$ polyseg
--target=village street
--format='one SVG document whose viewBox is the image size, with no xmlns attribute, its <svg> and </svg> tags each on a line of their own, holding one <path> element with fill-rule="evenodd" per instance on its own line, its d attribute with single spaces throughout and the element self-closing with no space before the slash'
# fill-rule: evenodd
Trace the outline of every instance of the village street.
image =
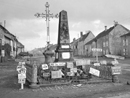
<svg viewBox="0 0 130 98">
<path fill-rule="evenodd" d="M 62 86 L 46 87 L 41 87 L 37 89 L 30 89 L 26 84 L 24 90 L 19 90 L 20 86 L 20 84 L 18 84 L 16 68 L 17 64 L 16 62 L 12 61 L 5 63 L 4 64 L 0 63 L 0 98 L 129 98 L 130 94 L 130 85 L 127 85 L 127 80 L 130 84 L 130 60 L 128 59 L 124 60 L 121 60 L 119 61 L 121 65 L 122 69 L 122 75 L 119 75 L 119 79 L 121 83 L 98 83 L 82 85 L 73 85 L 65 86 L 67 85 Z"/>
<path fill-rule="evenodd" d="M 130 7 L 130 0 L 99 0 L 63 0 L 30 0 L 14 0 L 13 2 L 10 0 L 0 0 L 0 45 L 0 98 L 130 98 L 130 21 L 130 15 L 127 11 Z"/>
</svg>

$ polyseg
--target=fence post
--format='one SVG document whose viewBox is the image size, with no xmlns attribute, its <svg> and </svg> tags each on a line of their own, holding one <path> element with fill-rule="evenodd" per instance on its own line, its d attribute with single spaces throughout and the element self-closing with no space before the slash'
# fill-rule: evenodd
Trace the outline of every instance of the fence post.
<svg viewBox="0 0 130 98">
<path fill-rule="evenodd" d="M 112 81 L 114 83 L 118 83 L 119 81 L 117 74 L 114 74 L 112 70 Z M 112 69 L 112 65 L 111 68 Z"/>
<path fill-rule="evenodd" d="M 112 75 L 112 82 L 114 83 L 118 83 L 119 81 L 118 76 L 116 75 Z"/>
<path fill-rule="evenodd" d="M 30 85 L 28 85 L 32 88 L 38 88 L 39 87 L 37 83 L 37 66 L 35 61 L 32 68 L 32 81 Z"/>
</svg>

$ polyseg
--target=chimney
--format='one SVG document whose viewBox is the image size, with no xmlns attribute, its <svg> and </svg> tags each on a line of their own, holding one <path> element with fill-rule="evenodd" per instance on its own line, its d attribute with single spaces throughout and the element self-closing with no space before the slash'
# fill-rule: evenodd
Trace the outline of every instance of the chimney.
<svg viewBox="0 0 130 98">
<path fill-rule="evenodd" d="M 0 22 L 1 27 L 2 26 L 2 22 Z"/>
<path fill-rule="evenodd" d="M 4 20 L 4 27 L 6 27 L 6 20 Z"/>
<path fill-rule="evenodd" d="M 83 35 L 83 32 L 80 32 L 80 37 L 84 36 Z"/>
<path fill-rule="evenodd" d="M 75 38 L 73 38 L 73 43 L 75 40 Z"/>
<path fill-rule="evenodd" d="M 105 32 L 107 30 L 107 26 L 105 26 Z"/>
<path fill-rule="evenodd" d="M 116 21 L 114 21 L 114 26 L 118 25 L 118 22 Z"/>
</svg>

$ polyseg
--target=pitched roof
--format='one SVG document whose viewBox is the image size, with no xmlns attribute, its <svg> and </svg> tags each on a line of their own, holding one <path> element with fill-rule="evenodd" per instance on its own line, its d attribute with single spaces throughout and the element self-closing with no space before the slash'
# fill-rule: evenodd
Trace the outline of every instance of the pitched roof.
<svg viewBox="0 0 130 98">
<path fill-rule="evenodd" d="M 130 30 L 123 26 L 119 24 L 118 24 L 114 26 L 113 26 L 108 29 L 103 31 L 97 35 L 94 39 L 91 40 L 87 43 L 86 42 L 86 46 L 88 44 L 90 44 L 94 41 L 95 41 L 100 38 L 110 33 L 115 27 L 115 26 L 119 25 L 125 29 L 126 31 L 130 32 Z M 127 34 L 121 36 L 127 36 L 125 35 L 129 36 L 130 34 L 127 35 Z"/>
<path fill-rule="evenodd" d="M 128 33 L 121 36 L 121 37 L 128 36 L 130 36 L 130 32 Z"/>
<path fill-rule="evenodd" d="M 119 25 L 122 26 L 126 31 L 130 32 L 130 30 L 123 26 L 123 25 Z"/>
<path fill-rule="evenodd" d="M 89 32 L 83 35 L 81 35 L 83 36 L 79 38 L 79 41 L 83 41 L 87 38 L 91 31 L 89 31 Z"/>
<path fill-rule="evenodd" d="M 71 42 L 69 43 L 71 44 L 75 43 L 78 39 L 76 39 Z"/>
<path fill-rule="evenodd" d="M 52 45 L 54 44 L 50 45 L 49 49 L 51 50 L 55 50 L 57 46 L 57 44 Z"/>
<path fill-rule="evenodd" d="M 6 28 L 1 25 L 0 24 L 0 28 L 4 31 L 4 33 L 11 35 L 11 36 L 16 37 L 14 35 L 9 32 Z"/>
<path fill-rule="evenodd" d="M 124 25 L 118 24 L 116 25 L 111 27 L 107 30 L 105 32 L 105 30 L 101 32 L 101 33 L 97 35 L 96 39 L 98 39 L 108 34 L 118 25 L 119 25 L 127 31 L 130 32 L 130 30 L 123 26 Z"/>
<path fill-rule="evenodd" d="M 112 27 L 111 27 L 108 29 L 103 31 L 96 36 L 96 39 L 98 39 L 108 34 L 113 30 L 115 26 Z"/>
<path fill-rule="evenodd" d="M 93 39 L 86 43 L 85 45 L 91 44 L 92 42 L 96 40 L 96 38 L 93 38 Z"/>
<path fill-rule="evenodd" d="M 16 47 L 23 48 L 24 48 L 24 46 L 21 42 L 17 41 L 18 45 L 17 43 L 18 46 Z"/>
<path fill-rule="evenodd" d="M 108 28 L 110 29 L 105 30 L 98 34 L 95 38 L 91 40 L 87 43 L 86 44 L 86 45 L 90 44 L 94 41 L 95 41 L 100 38 L 110 33 L 114 28 L 114 26 L 112 27 Z"/>
</svg>

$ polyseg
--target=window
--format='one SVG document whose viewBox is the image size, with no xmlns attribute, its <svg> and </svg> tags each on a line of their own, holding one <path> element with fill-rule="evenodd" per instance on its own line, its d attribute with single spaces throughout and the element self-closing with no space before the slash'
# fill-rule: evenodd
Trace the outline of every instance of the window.
<svg viewBox="0 0 130 98">
<path fill-rule="evenodd" d="M 106 46 L 108 46 L 108 41 L 106 41 Z"/>
<path fill-rule="evenodd" d="M 125 39 L 123 39 L 123 46 L 125 46 Z"/>
<path fill-rule="evenodd" d="M 75 46 L 73 46 L 73 49 L 75 49 Z"/>
<path fill-rule="evenodd" d="M 123 55 L 126 55 L 126 49 L 123 49 Z"/>
<path fill-rule="evenodd" d="M 127 47 L 128 45 L 128 39 L 126 39 L 126 43 L 125 43 Z"/>
<path fill-rule="evenodd" d="M 103 47 L 105 47 L 105 42 L 103 42 Z"/>
<path fill-rule="evenodd" d="M 77 49 L 77 44 L 75 48 Z"/>
<path fill-rule="evenodd" d="M 126 46 L 124 45 L 128 46 L 128 39 L 123 39 L 123 46 Z"/>
<path fill-rule="evenodd" d="M 5 43 L 5 39 L 3 37 L 2 41 L 2 45 L 6 44 Z"/>
</svg>

